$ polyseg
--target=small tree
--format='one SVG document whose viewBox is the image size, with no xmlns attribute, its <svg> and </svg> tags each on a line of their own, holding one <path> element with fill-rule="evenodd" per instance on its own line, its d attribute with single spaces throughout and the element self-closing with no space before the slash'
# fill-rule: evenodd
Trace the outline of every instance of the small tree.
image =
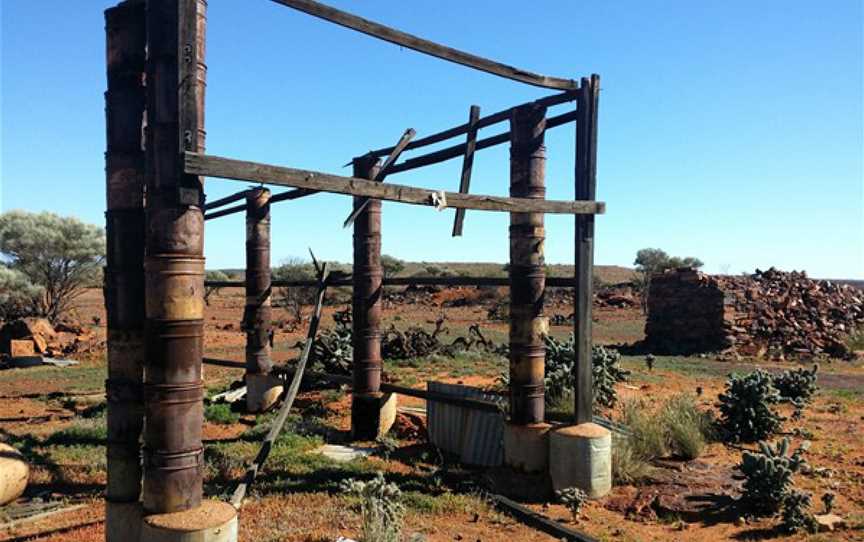
<svg viewBox="0 0 864 542">
<path fill-rule="evenodd" d="M 45 289 L 33 284 L 24 274 L 19 271 L 0 265 L 0 320 L 6 320 L 33 315 L 38 312 L 39 304 Z"/>
<path fill-rule="evenodd" d="M 22 274 L 34 285 L 42 288 L 42 294 L 33 313 L 55 321 L 70 308 L 76 297 L 81 294 L 84 288 L 98 280 L 100 268 L 104 258 L 105 240 L 103 228 L 85 223 L 73 217 L 62 217 L 49 212 L 31 213 L 20 211 L 11 211 L 0 215 L 0 254 L 7 262 L 7 267 Z"/>
<path fill-rule="evenodd" d="M 220 270 L 208 270 L 205 274 L 205 281 L 226 281 L 231 278 L 224 272 Z M 218 293 L 221 289 L 220 287 L 205 286 L 204 298 L 205 304 L 209 306 L 211 296 Z"/>
<path fill-rule="evenodd" d="M 639 294 L 643 313 L 647 312 L 648 291 L 652 276 L 673 268 L 684 267 L 700 268 L 704 265 L 702 261 L 694 257 L 682 257 L 669 256 L 664 250 L 653 248 L 645 248 L 638 251 L 634 263 L 637 272 L 634 285 Z"/>
<path fill-rule="evenodd" d="M 284 308 L 289 314 L 295 325 L 300 324 L 302 317 L 302 306 L 313 302 L 316 289 L 309 287 L 281 287 L 273 289 L 273 299 L 274 305 Z M 289 257 L 278 267 L 272 269 L 272 280 L 314 280 L 316 276 L 313 264 L 298 257 Z"/>
<path fill-rule="evenodd" d="M 386 254 L 381 256 L 380 260 L 383 270 L 384 278 L 390 278 L 405 270 L 404 261 Z"/>
</svg>

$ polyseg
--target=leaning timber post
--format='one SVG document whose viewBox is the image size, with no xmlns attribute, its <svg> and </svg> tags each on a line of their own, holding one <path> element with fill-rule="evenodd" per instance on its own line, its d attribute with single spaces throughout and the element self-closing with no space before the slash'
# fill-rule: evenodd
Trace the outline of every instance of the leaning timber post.
<svg viewBox="0 0 864 542">
<path fill-rule="evenodd" d="M 145 258 L 147 338 L 144 383 L 145 412 L 143 505 L 145 515 L 141 532 L 141 542 L 165 541 L 212 540 L 214 527 L 236 536 L 236 511 L 228 504 L 202 500 L 203 472 L 203 381 L 202 367 L 204 292 L 204 260 L 203 179 L 184 173 L 182 152 L 205 152 L 204 120 L 206 0 L 147 0 L 147 83 L 146 254 Z"/>
<path fill-rule="evenodd" d="M 549 445 L 550 475 L 554 489 L 559 490 L 569 487 L 578 487 L 594 498 L 604 496 L 611 488 L 611 432 L 592 422 L 593 393 L 592 358 L 592 317 L 594 238 L 594 215 L 575 215 L 575 290 L 574 325 L 575 351 L 574 378 L 575 424 L 551 432 Z M 600 83 L 598 75 L 592 75 L 591 79 L 582 78 L 577 101 L 577 116 L 575 186 L 576 200 L 595 200 L 596 190 L 597 118 Z"/>
<path fill-rule="evenodd" d="M 548 330 L 548 322 L 543 313 L 545 286 L 544 234 L 544 213 L 515 213 L 510 213 L 510 260 L 509 269 L 510 291 L 510 420 L 505 432 L 505 460 L 508 465 L 525 471 L 536 472 L 545 469 L 548 453 L 546 435 L 550 426 L 544 423 L 544 384 L 545 352 L 544 337 Z M 546 152 L 544 140 L 546 122 L 544 105 L 528 104 L 514 109 L 511 117 L 510 196 L 533 199 L 545 199 L 545 172 Z"/>
<path fill-rule="evenodd" d="M 383 394 L 380 390 L 382 368 L 381 345 L 381 326 L 383 270 L 381 264 L 381 200 L 371 199 L 354 221 L 353 252 L 352 334 L 353 338 L 353 387 L 351 416 L 352 436 L 355 440 L 373 440 L 387 432 L 395 419 L 395 395 Z M 359 178 L 374 179 L 379 170 L 378 158 L 372 155 L 366 155 L 353 160 L 353 176 Z M 354 197 L 354 210 L 365 203 L 365 198 Z"/>
<path fill-rule="evenodd" d="M 106 539 L 110 542 L 137 539 L 140 528 L 141 514 L 140 500 L 142 477 L 140 440 L 144 419 L 142 392 L 145 314 L 144 309 L 144 160 L 143 133 L 145 97 L 144 81 L 146 41 L 144 1 L 126 2 L 105 11 L 106 34 L 107 88 L 105 100 L 107 142 L 106 155 L 106 221 L 107 241 L 104 292 L 107 320 L 107 345 L 108 373 L 106 383 L 107 411 L 107 433 Z"/>
<path fill-rule="evenodd" d="M 252 412 L 262 412 L 273 406 L 284 389 L 279 380 L 270 375 L 272 367 L 270 340 L 271 328 L 271 274 L 270 253 L 271 249 L 270 222 L 270 191 L 264 188 L 256 188 L 248 192 L 246 198 L 246 266 L 245 279 L 246 299 L 242 326 L 246 334 L 246 361 L 247 411 Z"/>
</svg>

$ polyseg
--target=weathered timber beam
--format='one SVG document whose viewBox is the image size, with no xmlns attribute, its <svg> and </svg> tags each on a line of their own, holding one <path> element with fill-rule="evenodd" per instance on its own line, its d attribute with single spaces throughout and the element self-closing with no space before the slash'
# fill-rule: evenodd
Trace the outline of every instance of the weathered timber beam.
<svg viewBox="0 0 864 542">
<path fill-rule="evenodd" d="M 467 133 L 471 127 L 469 122 L 413 141 L 406 146 L 405 151 L 434 144 Z M 548 107 L 577 100 L 578 93 L 573 90 L 541 98 L 531 103 Z M 514 108 L 512 107 L 478 119 L 476 126 L 477 130 L 505 121 L 509 120 Z M 391 153 L 395 147 L 389 147 L 370 151 L 370 153 L 379 156 L 385 156 Z"/>
<path fill-rule="evenodd" d="M 466 150 L 464 155 L 460 181 L 460 185 L 459 192 L 465 194 L 469 191 L 471 175 L 473 166 L 473 161 L 476 144 L 477 130 L 477 124 L 479 117 L 480 107 L 476 105 L 472 105 L 469 114 L 469 128 L 466 139 Z M 456 211 L 452 233 L 453 238 L 462 235 L 465 213 L 465 209 L 457 209 Z"/>
<path fill-rule="evenodd" d="M 448 207 L 504 212 L 533 212 L 559 214 L 602 214 L 605 210 L 604 202 L 588 201 L 561 201 L 465 194 L 432 190 L 402 185 L 376 182 L 359 178 L 339 176 L 325 173 L 237 160 L 191 152 L 185 152 L 185 171 L 189 174 L 229 179 L 233 179 L 315 190 L 425 206 L 434 206 L 443 199 Z"/>
<path fill-rule="evenodd" d="M 390 173 L 393 174 L 419 168 L 441 162 L 464 155 L 468 149 L 467 143 L 463 143 L 406 160 L 392 167 Z M 476 141 L 475 150 L 480 150 L 501 144 L 510 142 L 510 131 Z M 548 119 L 546 123 L 546 129 L 557 127 L 576 120 L 578 115 L 578 111 L 571 111 Z"/>
<path fill-rule="evenodd" d="M 439 44 L 392 28 L 312 0 L 271 0 L 277 3 L 371 36 L 435 57 L 505 78 L 539 87 L 565 90 L 577 88 L 578 82 L 571 79 L 552 77 L 534 73 Z"/>
<path fill-rule="evenodd" d="M 247 188 L 234 194 L 215 200 L 208 202 L 203 206 L 204 210 L 211 210 L 246 198 L 246 196 L 249 191 Z"/>
<path fill-rule="evenodd" d="M 318 192 L 314 190 L 300 189 L 295 189 L 275 195 L 270 198 L 270 204 L 301 198 Z M 205 214 L 204 219 L 209 220 L 246 211 L 246 203 Z M 249 191 L 243 191 L 244 194 Z"/>
<path fill-rule="evenodd" d="M 509 277 L 470 277 L 456 276 L 454 277 L 384 277 L 383 286 L 432 286 L 509 286 Z M 314 287 L 317 283 L 313 280 L 272 280 L 272 287 Z M 576 283 L 576 279 L 572 277 L 546 277 L 546 287 L 573 287 Z M 215 288 L 223 288 L 244 287 L 245 281 L 232 281 L 205 281 L 205 286 Z M 331 286 L 352 286 L 351 278 L 341 278 L 328 281 Z"/>
</svg>

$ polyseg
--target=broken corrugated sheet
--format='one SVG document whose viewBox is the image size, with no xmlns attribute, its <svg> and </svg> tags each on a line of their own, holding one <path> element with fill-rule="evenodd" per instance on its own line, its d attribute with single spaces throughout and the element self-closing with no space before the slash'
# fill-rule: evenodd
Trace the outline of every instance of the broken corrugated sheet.
<svg viewBox="0 0 864 542">
<path fill-rule="evenodd" d="M 427 422 L 430 441 L 442 450 L 459 455 L 462 463 L 480 466 L 500 466 L 503 462 L 503 434 L 504 416 L 503 412 L 485 412 L 429 400 L 427 404 Z M 503 408 L 502 396 L 478 388 L 456 384 L 448 384 L 429 381 L 426 387 L 431 391 L 463 398 L 470 398 L 501 403 Z"/>
</svg>

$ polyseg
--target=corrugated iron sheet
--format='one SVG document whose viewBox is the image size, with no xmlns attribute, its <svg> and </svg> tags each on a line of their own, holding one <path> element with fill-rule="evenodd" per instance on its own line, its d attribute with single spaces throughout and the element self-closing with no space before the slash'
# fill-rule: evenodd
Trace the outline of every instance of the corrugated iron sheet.
<svg viewBox="0 0 864 542">
<path fill-rule="evenodd" d="M 500 466 L 504 460 L 503 440 L 504 416 L 503 411 L 499 413 L 479 411 L 463 407 L 430 401 L 427 404 L 427 424 L 430 441 L 442 450 L 459 455 L 462 463 L 480 466 Z M 505 406 L 505 401 L 501 396 L 475 387 L 429 381 L 427 385 L 428 390 L 461 398 L 471 398 L 497 402 Z"/>
</svg>

